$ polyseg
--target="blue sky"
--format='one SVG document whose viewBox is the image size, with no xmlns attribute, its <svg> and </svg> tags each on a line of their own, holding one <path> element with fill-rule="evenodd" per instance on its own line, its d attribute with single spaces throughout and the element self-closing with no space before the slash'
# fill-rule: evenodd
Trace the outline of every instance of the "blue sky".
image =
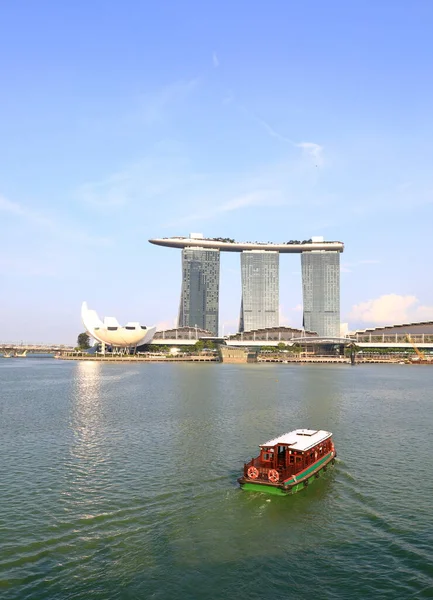
<svg viewBox="0 0 433 600">
<path fill-rule="evenodd" d="M 283 241 L 320 235 L 345 242 L 342 264 L 341 319 L 353 328 L 400 321 L 433 319 L 433 288 L 430 265 L 433 212 L 433 37 L 433 4 L 430 0 L 274 1 L 270 3 L 173 1 L 160 2 L 79 0 L 72 2 L 16 0 L 0 4 L 0 175 L 1 289 L 0 340 L 73 343 L 82 328 L 79 312 L 84 299 L 102 315 L 171 327 L 177 315 L 180 290 L 180 251 L 149 245 L 148 238 L 202 232 L 208 236 L 228 236 L 240 240 Z M 240 256 L 224 254 L 221 261 L 221 332 L 236 331 L 240 300 Z M 281 324 L 302 325 L 300 256 L 281 256 Z"/>
</svg>

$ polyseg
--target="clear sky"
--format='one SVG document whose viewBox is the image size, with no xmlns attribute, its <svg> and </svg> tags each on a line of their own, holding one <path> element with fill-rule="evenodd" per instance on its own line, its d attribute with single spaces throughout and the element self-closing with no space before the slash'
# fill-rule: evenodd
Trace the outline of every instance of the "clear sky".
<svg viewBox="0 0 433 600">
<path fill-rule="evenodd" d="M 201 232 L 208 236 L 232 237 L 240 241 L 284 241 L 324 235 L 327 240 L 343 240 L 341 318 L 353 328 L 411 320 L 433 320 L 432 245 L 433 219 L 433 2 L 429 0 L 350 0 L 196 1 L 83 0 L 6 0 L 0 4 L 0 274 L 1 280 L 0 341 L 74 343 L 81 329 L 80 306 L 84 299 L 101 314 L 150 325 L 173 326 L 179 308 L 181 251 L 149 245 L 148 238 Z M 240 304 L 240 254 L 222 254 L 220 332 L 236 331 Z M 281 324 L 302 325 L 300 255 L 281 255 Z"/>
</svg>

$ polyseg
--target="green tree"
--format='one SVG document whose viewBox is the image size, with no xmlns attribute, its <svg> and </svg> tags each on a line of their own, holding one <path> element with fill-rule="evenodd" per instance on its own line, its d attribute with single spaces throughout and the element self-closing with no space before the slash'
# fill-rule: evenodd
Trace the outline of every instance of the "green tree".
<svg viewBox="0 0 433 600">
<path fill-rule="evenodd" d="M 201 352 L 204 348 L 204 342 L 202 340 L 198 340 L 194 346 L 194 350 L 198 352 Z"/>
<path fill-rule="evenodd" d="M 285 349 L 286 348 L 286 344 L 283 342 L 279 342 L 277 346 L 278 350 L 281 351 Z"/>
<path fill-rule="evenodd" d="M 80 350 L 86 350 L 90 348 L 90 338 L 87 332 L 84 332 L 79 334 L 77 340 L 77 344 Z"/>
</svg>

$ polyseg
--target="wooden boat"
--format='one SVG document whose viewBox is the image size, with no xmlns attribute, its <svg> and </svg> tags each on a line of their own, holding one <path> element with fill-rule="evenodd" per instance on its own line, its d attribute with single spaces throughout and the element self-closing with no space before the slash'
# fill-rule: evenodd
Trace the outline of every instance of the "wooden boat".
<svg viewBox="0 0 433 600">
<path fill-rule="evenodd" d="M 260 445 L 260 455 L 244 465 L 244 474 L 238 480 L 242 489 L 281 495 L 293 494 L 303 489 L 326 471 L 328 467 L 334 464 L 336 455 L 331 433 L 323 430 L 297 429 Z"/>
</svg>

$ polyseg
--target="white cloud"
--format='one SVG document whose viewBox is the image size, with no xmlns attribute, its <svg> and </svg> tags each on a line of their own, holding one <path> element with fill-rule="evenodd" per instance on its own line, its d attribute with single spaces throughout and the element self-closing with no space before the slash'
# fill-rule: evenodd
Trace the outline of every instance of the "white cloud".
<svg viewBox="0 0 433 600">
<path fill-rule="evenodd" d="M 174 318 L 170 320 L 160 321 L 156 323 L 156 330 L 159 331 L 163 331 L 172 329 L 177 327 L 177 318 Z"/>
<path fill-rule="evenodd" d="M 394 294 L 387 294 L 371 300 L 354 305 L 348 316 L 352 321 L 368 324 L 372 326 L 421 321 L 428 320 L 433 320 L 433 306 L 422 306 L 416 296 L 410 295 L 405 296 Z"/>
<path fill-rule="evenodd" d="M 317 167 L 323 166 L 324 160 L 324 155 L 323 157 L 324 150 L 323 146 L 313 142 L 296 142 L 275 130 L 268 122 L 260 118 L 253 116 L 253 117 L 267 132 L 270 136 L 287 143 L 297 148 L 300 148 L 305 156 L 312 160 Z M 249 113 L 244 109 L 245 112 Z"/>
<path fill-rule="evenodd" d="M 218 68 L 220 63 L 217 55 L 215 51 L 214 51 L 212 55 L 213 66 L 216 68 Z"/>
<path fill-rule="evenodd" d="M 303 142 L 295 144 L 297 147 L 302 149 L 303 153 L 313 160 L 317 166 L 322 166 L 324 161 L 323 156 L 323 146 L 316 143 L 310 142 Z"/>
<path fill-rule="evenodd" d="M 348 323 L 340 323 L 340 337 L 346 337 L 349 332 L 349 327 Z"/>
</svg>

